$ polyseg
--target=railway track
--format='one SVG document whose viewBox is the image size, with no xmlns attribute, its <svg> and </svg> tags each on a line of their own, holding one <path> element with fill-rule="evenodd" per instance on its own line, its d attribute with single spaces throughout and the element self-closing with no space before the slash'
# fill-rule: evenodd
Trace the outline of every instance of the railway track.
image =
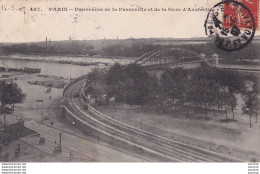
<svg viewBox="0 0 260 174">
<path fill-rule="evenodd" d="M 160 155 L 164 157 L 170 161 L 179 162 L 240 162 L 240 160 L 217 153 L 182 143 L 148 132 L 144 131 L 117 121 L 101 113 L 90 106 L 88 106 L 88 110 L 85 109 L 86 104 L 83 99 L 81 95 L 74 95 L 82 92 L 81 88 L 82 84 L 86 82 L 86 79 L 82 79 L 75 82 L 69 87 L 68 87 L 64 93 L 64 99 L 67 101 L 65 105 L 65 109 L 73 115 L 79 122 L 88 126 L 97 131 L 106 135 L 127 143 L 138 147 L 143 150 Z"/>
</svg>

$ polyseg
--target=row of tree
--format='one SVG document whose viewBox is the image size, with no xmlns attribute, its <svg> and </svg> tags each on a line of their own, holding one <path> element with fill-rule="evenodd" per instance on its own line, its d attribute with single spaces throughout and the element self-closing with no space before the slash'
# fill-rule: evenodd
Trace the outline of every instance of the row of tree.
<svg viewBox="0 0 260 174">
<path fill-rule="evenodd" d="M 130 105 L 153 106 L 157 107 L 161 112 L 168 111 L 174 112 L 181 111 L 188 113 L 193 112 L 201 112 L 205 115 L 205 119 L 208 119 L 208 112 L 212 110 L 215 116 L 216 110 L 221 110 L 225 112 L 227 121 L 227 113 L 231 112 L 234 120 L 235 116 L 235 110 L 238 104 L 237 97 L 238 93 L 242 95 L 245 102 L 243 109 L 244 113 L 249 114 L 251 119 L 251 115 L 257 115 L 257 111 L 259 110 L 258 101 L 259 88 L 258 84 L 254 78 L 248 79 L 234 71 L 221 69 L 207 66 L 207 64 L 203 64 L 195 69 L 186 69 L 182 68 L 168 69 L 161 74 L 159 78 L 154 75 L 149 73 L 141 66 L 134 64 L 129 64 L 124 66 L 119 64 L 115 64 L 107 71 L 96 69 L 89 74 L 89 80 L 90 84 L 87 91 L 94 99 L 98 105 L 104 104 L 108 104 L 110 99 L 114 98 L 116 102 L 123 102 Z M 253 81 L 253 85 L 250 89 L 248 85 L 249 81 Z"/>
<path fill-rule="evenodd" d="M 96 104 L 108 104 L 108 102 L 112 97 L 117 102 L 125 102 L 130 105 L 141 105 L 143 106 L 151 101 L 157 94 L 159 90 L 158 81 L 156 77 L 149 74 L 141 67 L 135 64 L 130 64 L 126 66 L 123 66 L 119 64 L 115 64 L 107 71 L 98 69 L 94 69 L 91 73 L 88 74 L 88 78 L 90 83 L 88 90 L 85 90 L 92 96 L 96 102 Z"/>
<path fill-rule="evenodd" d="M 243 85 L 235 85 L 236 81 L 239 82 L 239 80 L 233 77 L 237 77 L 234 73 L 230 72 L 228 73 L 225 71 L 214 68 L 213 69 L 206 66 L 202 66 L 193 70 L 186 70 L 182 68 L 178 68 L 166 71 L 161 77 L 162 93 L 167 100 L 167 103 L 170 108 L 174 108 L 179 107 L 181 111 L 183 107 L 188 108 L 188 115 L 190 108 L 199 108 L 205 115 L 207 120 L 207 114 L 209 110 L 214 110 L 214 116 L 216 107 L 218 110 L 221 108 L 225 110 L 227 116 L 227 111 L 231 110 L 234 118 L 234 110 L 237 104 L 236 92 L 242 90 Z"/>
</svg>

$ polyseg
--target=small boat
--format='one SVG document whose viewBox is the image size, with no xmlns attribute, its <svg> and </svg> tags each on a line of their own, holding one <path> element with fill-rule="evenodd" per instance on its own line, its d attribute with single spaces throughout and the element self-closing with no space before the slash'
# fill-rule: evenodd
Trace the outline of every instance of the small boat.
<svg viewBox="0 0 260 174">
<path fill-rule="evenodd" d="M 24 72 L 29 73 L 40 73 L 41 71 L 41 69 L 37 68 L 28 68 L 26 66 L 23 70 Z"/>
</svg>

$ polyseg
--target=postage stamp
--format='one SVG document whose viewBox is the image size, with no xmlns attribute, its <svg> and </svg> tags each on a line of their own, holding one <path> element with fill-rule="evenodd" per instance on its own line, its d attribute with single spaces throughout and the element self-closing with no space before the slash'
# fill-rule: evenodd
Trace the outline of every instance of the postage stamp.
<svg viewBox="0 0 260 174">
<path fill-rule="evenodd" d="M 253 38 L 258 25 L 258 0 L 241 0 L 240 2 L 231 0 L 226 0 L 215 5 L 209 12 L 206 19 L 205 24 L 205 29 L 206 35 L 210 35 L 214 36 L 216 45 L 219 48 L 228 51 L 232 51 L 240 49 L 244 47 L 250 43 Z"/>
<path fill-rule="evenodd" d="M 235 22 L 238 27 L 240 28 L 247 27 L 242 21 L 245 17 L 242 12 L 243 12 L 243 8 L 240 7 L 242 6 L 236 6 L 235 8 L 234 4 L 232 4 L 230 3 L 231 6 L 228 6 L 228 4 L 224 4 L 224 13 L 229 15 L 230 16 L 229 17 L 233 16 L 233 18 L 226 18 L 226 20 L 224 20 L 224 26 L 228 27 L 229 26 L 230 26 L 232 22 Z M 255 22 L 255 28 L 258 29 L 259 21 L 259 0 L 238 0 L 235 2 L 239 2 L 243 4 L 244 6 L 248 8 L 248 9 L 251 13 Z M 238 9 L 238 11 L 232 10 L 237 7 Z M 224 16 L 224 17 L 228 17 L 229 16 Z"/>
</svg>

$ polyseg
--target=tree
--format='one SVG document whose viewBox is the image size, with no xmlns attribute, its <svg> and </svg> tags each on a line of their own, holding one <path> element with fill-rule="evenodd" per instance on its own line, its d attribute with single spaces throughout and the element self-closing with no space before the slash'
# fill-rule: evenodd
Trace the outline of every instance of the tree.
<svg viewBox="0 0 260 174">
<path fill-rule="evenodd" d="M 167 98 L 173 101 L 168 104 L 174 104 L 172 105 L 176 106 L 178 105 L 180 110 L 182 110 L 182 106 L 183 106 L 186 100 L 186 96 L 187 96 L 185 92 L 187 85 L 188 80 L 187 76 L 187 72 L 185 69 L 181 68 L 177 68 L 173 69 L 169 69 L 162 74 L 160 81 L 162 85 L 162 91 L 164 94 L 166 99 Z"/>
<path fill-rule="evenodd" d="M 105 97 L 106 91 L 106 90 L 105 86 L 99 83 L 94 83 L 90 85 L 87 90 L 90 95 L 91 93 L 91 98 L 94 99 L 95 103 L 95 105 L 99 105 L 98 106 L 102 105 L 107 104 L 107 101 Z"/>
<path fill-rule="evenodd" d="M 216 114 L 216 106 L 218 107 L 218 111 L 220 106 L 220 101 L 221 93 L 220 95 L 221 89 L 221 87 L 219 83 L 217 82 L 215 82 L 212 87 L 212 96 L 213 100 L 212 102 L 214 113 L 214 117 Z"/>
<path fill-rule="evenodd" d="M 104 80 L 105 72 L 103 69 L 95 68 L 93 69 L 92 70 L 92 71 L 87 74 L 87 79 L 89 84 L 94 83 L 100 83 L 102 82 L 103 84 Z"/>
<path fill-rule="evenodd" d="M 260 106 L 260 95 L 259 91 L 260 87 L 259 88 L 260 83 L 259 78 L 256 78 L 254 81 L 254 85 L 252 86 L 252 90 L 254 94 L 254 107 L 255 111 L 256 123 L 258 122 L 258 117 Z"/>
<path fill-rule="evenodd" d="M 234 111 L 237 105 L 237 99 L 235 95 L 235 94 L 230 91 L 229 91 L 227 99 L 227 102 L 226 100 L 228 107 L 229 105 L 229 109 L 231 110 L 233 118 L 232 117 L 233 121 L 235 117 Z"/>
<path fill-rule="evenodd" d="M 219 104 L 218 102 L 219 106 L 217 107 L 221 107 L 220 106 L 225 108 L 226 122 L 228 121 L 228 115 L 227 115 L 229 107 L 228 103 L 229 95 L 230 94 L 229 91 L 228 87 L 224 86 L 221 86 L 219 93 L 219 99 L 218 97 L 219 101 Z"/>
<path fill-rule="evenodd" d="M 142 98 L 142 105 L 146 104 L 148 105 L 146 106 L 151 105 L 155 102 L 154 101 L 160 93 L 160 88 L 158 83 L 158 79 L 154 76 L 150 75 L 148 75 L 148 77 L 143 81 L 142 86 L 140 86 L 142 93 L 143 94 L 139 97 Z"/>
<path fill-rule="evenodd" d="M 105 104 L 108 102 L 104 102 L 105 97 L 104 97 L 106 93 L 106 88 L 104 80 L 105 72 L 104 70 L 96 68 L 94 68 L 91 72 L 87 74 L 87 80 L 88 87 L 87 85 L 86 95 L 90 94 L 92 96 L 90 97 L 94 99 L 96 105 L 100 105 Z"/>
<path fill-rule="evenodd" d="M 242 109 L 244 114 L 248 114 L 250 117 L 250 127 L 252 127 L 252 120 L 251 118 L 254 114 L 256 118 L 256 123 L 259 111 L 259 83 L 258 79 L 254 79 L 254 83 L 251 90 L 247 90 L 243 95 L 244 101 L 244 105 Z"/>
<path fill-rule="evenodd" d="M 198 84 L 200 84 L 196 87 L 198 87 L 196 91 L 196 103 L 198 103 L 204 110 L 205 119 L 208 120 L 208 109 L 213 105 L 214 101 L 214 93 L 212 91 L 212 87 L 215 82 L 214 80 L 200 79 L 199 78 Z"/>
<path fill-rule="evenodd" d="M 203 108 L 203 112 L 207 121 L 208 118 L 207 115 L 209 109 L 213 107 L 214 109 L 214 116 L 215 114 L 215 107 L 217 99 L 218 95 L 219 97 L 219 92 L 220 86 L 215 80 L 206 78 L 201 76 L 200 74 L 194 73 L 188 76 L 188 82 L 186 86 L 185 85 L 186 102 L 188 102 L 190 106 L 198 106 L 201 108 Z"/>
<path fill-rule="evenodd" d="M 120 63 L 116 63 L 112 66 L 111 66 L 105 76 L 105 83 L 107 87 L 107 98 L 109 99 L 112 97 L 116 98 L 115 99 L 115 113 L 116 111 L 116 104 L 119 100 L 120 101 L 124 100 L 125 95 L 124 93 L 126 86 L 127 77 L 124 66 L 119 64 Z"/>
<path fill-rule="evenodd" d="M 115 97 L 115 102 L 116 102 L 122 99 L 123 95 L 123 90 L 124 90 L 127 78 L 127 75 L 126 75 L 124 66 L 120 65 L 119 63 L 115 63 L 108 71 L 105 76 L 105 82 L 108 87 L 108 89 L 107 94 L 108 98 Z"/>
<path fill-rule="evenodd" d="M 156 96 L 160 94 L 160 88 L 158 83 L 158 79 L 153 75 L 151 75 L 147 72 L 146 72 L 144 68 L 139 65 L 135 64 L 130 64 L 125 67 L 125 71 L 127 76 L 127 78 L 125 82 L 126 83 L 124 92 L 128 97 L 128 102 L 131 101 L 131 104 L 138 104 L 142 105 L 142 108 L 146 103 L 147 107 L 151 104 L 154 104 Z"/>
<path fill-rule="evenodd" d="M 244 114 L 248 114 L 250 119 L 250 123 L 249 123 L 250 125 L 250 129 L 252 126 L 252 120 L 251 122 L 252 118 L 251 120 L 252 115 L 255 113 L 254 104 L 255 106 L 254 101 L 254 95 L 251 93 L 249 94 L 245 97 L 245 103 L 242 109 L 242 110 Z"/>
<path fill-rule="evenodd" d="M 21 88 L 19 88 L 17 84 L 12 82 L 8 83 L 4 81 L 0 81 L 0 97 L 1 105 L 2 107 L 8 105 L 8 104 L 12 104 L 14 108 L 14 104 L 18 103 L 22 103 L 24 100 L 26 95 L 23 93 L 22 92 Z"/>
</svg>

